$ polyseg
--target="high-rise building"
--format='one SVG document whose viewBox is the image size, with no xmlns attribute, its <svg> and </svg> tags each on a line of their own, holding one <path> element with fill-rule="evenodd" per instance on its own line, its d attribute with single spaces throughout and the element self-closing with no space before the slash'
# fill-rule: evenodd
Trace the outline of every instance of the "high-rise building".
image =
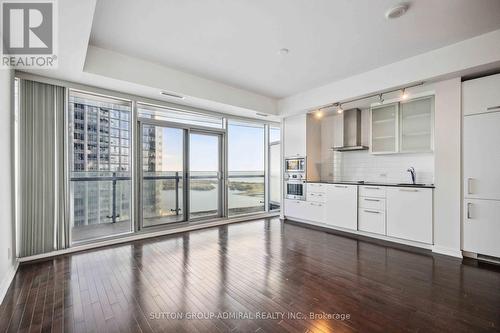
<svg viewBox="0 0 500 333">
<path fill-rule="evenodd" d="M 130 187 L 130 106 L 102 101 L 98 99 L 86 98 L 78 94 L 70 96 L 70 121 L 72 125 L 72 140 L 71 179 L 83 179 L 72 182 L 73 198 L 73 220 L 75 226 L 104 223 L 113 221 L 113 200 L 116 207 L 115 214 L 120 216 L 116 220 L 128 220 L 130 216 L 130 206 L 131 202 Z M 101 177 L 128 177 L 129 180 L 116 180 L 116 195 L 113 199 L 113 180 L 97 180 Z M 85 178 L 93 178 L 93 180 L 83 180 Z"/>
<path fill-rule="evenodd" d="M 158 176 L 162 169 L 163 133 L 154 126 L 147 125 L 143 127 L 142 140 L 143 172 L 145 176 Z M 163 184 L 162 180 L 146 179 L 143 182 L 142 204 L 143 214 L 145 218 L 150 216 L 153 217 L 161 215 L 161 193 Z"/>
</svg>

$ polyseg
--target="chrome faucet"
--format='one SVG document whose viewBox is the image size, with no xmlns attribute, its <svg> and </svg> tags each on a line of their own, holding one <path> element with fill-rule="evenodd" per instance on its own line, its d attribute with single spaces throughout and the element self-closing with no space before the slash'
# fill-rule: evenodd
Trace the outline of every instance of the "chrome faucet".
<svg viewBox="0 0 500 333">
<path fill-rule="evenodd" d="M 407 172 L 409 172 L 411 176 L 412 182 L 412 184 L 416 184 L 416 172 L 414 168 L 415 167 L 411 167 L 407 169 Z"/>
</svg>

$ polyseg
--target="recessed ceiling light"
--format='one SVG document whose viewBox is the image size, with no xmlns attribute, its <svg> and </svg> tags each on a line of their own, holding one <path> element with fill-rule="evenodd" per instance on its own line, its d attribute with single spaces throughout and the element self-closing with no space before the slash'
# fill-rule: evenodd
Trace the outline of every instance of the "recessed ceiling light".
<svg viewBox="0 0 500 333">
<path fill-rule="evenodd" d="M 160 91 L 160 95 L 161 94 L 165 96 L 177 98 L 182 99 L 186 98 L 185 97 L 174 93 L 172 93 L 165 91 Z"/>
<path fill-rule="evenodd" d="M 401 3 L 389 9 L 385 14 L 386 19 L 393 19 L 398 18 L 405 14 L 409 8 L 409 3 Z"/>
<path fill-rule="evenodd" d="M 279 50 L 279 54 L 281 55 L 285 55 L 289 54 L 290 50 L 287 48 L 282 48 Z"/>
</svg>

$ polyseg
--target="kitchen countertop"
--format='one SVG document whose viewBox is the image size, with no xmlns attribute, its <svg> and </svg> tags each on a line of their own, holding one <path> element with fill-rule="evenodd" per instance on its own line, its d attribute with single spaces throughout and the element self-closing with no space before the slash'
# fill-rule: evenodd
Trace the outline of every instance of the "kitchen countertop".
<svg viewBox="0 0 500 333">
<path fill-rule="evenodd" d="M 307 183 L 314 183 L 335 184 L 356 185 L 379 186 L 403 187 L 424 188 L 435 188 L 434 184 L 427 184 L 395 183 L 389 183 L 377 182 L 355 181 L 307 181 Z"/>
</svg>

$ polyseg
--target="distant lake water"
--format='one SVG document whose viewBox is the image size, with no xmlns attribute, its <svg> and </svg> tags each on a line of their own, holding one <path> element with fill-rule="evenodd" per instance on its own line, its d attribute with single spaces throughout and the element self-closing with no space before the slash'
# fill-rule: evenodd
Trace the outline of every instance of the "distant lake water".
<svg viewBox="0 0 500 333">
<path fill-rule="evenodd" d="M 218 205 L 218 189 L 216 188 L 209 190 L 190 190 L 190 204 L 191 212 L 207 211 L 217 209 Z M 260 195 L 247 195 L 245 191 L 229 190 L 228 193 L 228 203 L 229 209 L 238 208 L 243 208 L 260 206 L 264 206 L 264 194 Z M 175 190 L 161 190 L 161 204 L 162 208 L 175 209 Z M 263 179 L 257 178 L 250 179 L 248 178 L 231 178 L 231 182 L 243 182 L 248 183 L 263 184 Z M 182 198 L 179 198 L 180 205 L 182 205 Z M 182 191 L 179 191 L 179 195 L 182 195 Z"/>
</svg>

